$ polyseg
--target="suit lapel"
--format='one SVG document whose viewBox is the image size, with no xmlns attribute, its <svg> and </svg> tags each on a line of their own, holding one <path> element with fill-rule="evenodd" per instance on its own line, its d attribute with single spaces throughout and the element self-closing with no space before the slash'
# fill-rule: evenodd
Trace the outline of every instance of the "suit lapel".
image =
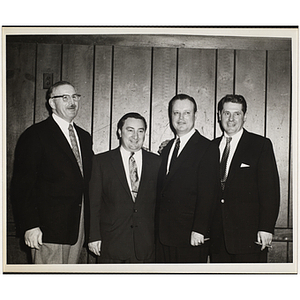
<svg viewBox="0 0 300 300">
<path fill-rule="evenodd" d="M 199 134 L 197 130 L 188 141 L 187 143 L 177 158 L 172 166 L 172 168 L 168 174 L 166 178 L 166 185 L 169 181 L 171 177 L 172 178 L 177 171 L 180 166 L 187 160 L 190 158 L 191 154 L 194 151 L 195 147 L 194 149 L 195 144 L 197 144 L 199 140 Z M 167 154 L 167 156 L 166 160 L 168 161 L 168 157 L 170 152 L 170 149 Z M 172 142 L 171 145 L 173 144 Z"/>
<path fill-rule="evenodd" d="M 150 180 L 150 176 L 148 176 L 152 173 L 150 172 L 151 166 L 151 161 L 147 151 L 146 151 L 142 149 L 142 169 L 139 187 L 138 194 L 136 200 L 137 202 L 140 196 L 141 197 L 142 194 L 145 189 L 144 186 L 146 186 L 149 180 Z"/>
<path fill-rule="evenodd" d="M 240 167 L 243 158 L 247 152 L 249 148 L 249 144 L 248 133 L 244 128 L 244 131 L 238 144 L 236 150 L 232 159 L 227 178 L 226 182 L 227 181 L 228 182 L 232 181 L 237 171 Z"/>
<path fill-rule="evenodd" d="M 117 148 L 111 151 L 111 162 L 114 170 L 122 185 L 128 194 L 132 197 L 132 195 L 129 188 L 127 179 L 125 171 L 123 164 L 122 158 L 120 150 L 120 147 Z"/>
</svg>

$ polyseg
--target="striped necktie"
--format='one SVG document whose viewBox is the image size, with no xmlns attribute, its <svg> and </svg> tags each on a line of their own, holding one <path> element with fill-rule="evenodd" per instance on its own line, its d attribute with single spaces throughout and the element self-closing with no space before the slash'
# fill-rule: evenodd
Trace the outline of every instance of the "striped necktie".
<svg viewBox="0 0 300 300">
<path fill-rule="evenodd" d="M 133 194 L 133 200 L 134 202 L 137 196 L 139 185 L 139 178 L 138 174 L 137 165 L 135 160 L 133 156 L 136 153 L 132 152 L 129 158 L 129 170 L 131 186 L 131 190 Z"/>
<path fill-rule="evenodd" d="M 76 139 L 74 130 L 72 125 L 70 123 L 68 128 L 69 132 L 69 135 L 73 152 L 79 166 L 80 170 L 83 176 L 83 170 L 82 161 L 81 159 L 79 150 L 77 141 Z"/>
</svg>

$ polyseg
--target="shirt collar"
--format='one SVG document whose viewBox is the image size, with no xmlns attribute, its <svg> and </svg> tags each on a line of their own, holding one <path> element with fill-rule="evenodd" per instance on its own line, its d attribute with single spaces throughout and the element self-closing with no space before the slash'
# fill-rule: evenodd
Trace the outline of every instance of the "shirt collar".
<svg viewBox="0 0 300 300">
<path fill-rule="evenodd" d="M 52 112 L 52 116 L 53 118 L 60 127 L 63 128 L 68 129 L 69 125 L 70 124 L 72 124 L 73 127 L 74 125 L 73 121 L 70 123 L 60 117 L 57 115 L 53 113 Z"/>
<path fill-rule="evenodd" d="M 122 155 L 129 158 L 131 154 L 131 152 L 127 150 L 121 145 L 120 147 L 120 151 Z M 140 156 L 142 154 L 142 150 L 141 149 L 137 151 L 136 151 L 134 155 L 136 156 L 134 157 Z"/>
<path fill-rule="evenodd" d="M 187 142 L 196 131 L 194 127 L 191 131 L 184 135 L 180 137 L 177 135 L 176 134 L 176 139 L 179 138 L 180 138 L 181 145 L 184 144 L 188 143 Z"/>
<path fill-rule="evenodd" d="M 244 129 L 242 127 L 242 129 L 232 136 L 230 136 L 232 137 L 232 141 L 235 142 L 239 141 L 243 133 Z M 225 131 L 224 132 L 223 138 L 226 138 L 230 137 Z"/>
</svg>

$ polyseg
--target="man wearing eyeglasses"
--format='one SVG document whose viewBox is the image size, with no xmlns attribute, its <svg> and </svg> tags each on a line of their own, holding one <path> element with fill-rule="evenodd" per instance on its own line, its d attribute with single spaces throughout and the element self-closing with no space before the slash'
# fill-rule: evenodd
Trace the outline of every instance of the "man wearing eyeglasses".
<svg viewBox="0 0 300 300">
<path fill-rule="evenodd" d="M 88 184 L 90 177 L 92 156 L 93 156 L 91 135 L 73 122 L 79 111 L 80 95 L 76 93 L 74 86 L 67 81 L 61 81 L 54 84 L 47 92 L 46 97 L 52 113 L 49 118 L 28 128 L 21 136 L 16 147 L 14 172 L 12 184 L 12 194 L 16 204 L 21 229 L 24 234 L 25 244 L 31 248 L 32 262 L 36 264 L 74 264 L 78 262 L 84 240 L 84 224 L 87 220 L 85 216 L 88 193 Z"/>
</svg>

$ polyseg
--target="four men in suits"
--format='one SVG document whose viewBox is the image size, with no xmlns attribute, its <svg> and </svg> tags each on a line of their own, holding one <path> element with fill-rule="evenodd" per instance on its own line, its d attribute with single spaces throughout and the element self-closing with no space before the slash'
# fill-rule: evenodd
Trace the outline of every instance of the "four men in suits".
<svg viewBox="0 0 300 300">
<path fill-rule="evenodd" d="M 84 239 L 84 218 L 85 207 L 88 202 L 88 184 L 90 177 L 92 158 L 92 144 L 91 135 L 72 122 L 79 110 L 80 96 L 69 82 L 61 81 L 53 85 L 47 92 L 47 101 L 52 110 L 52 115 L 47 119 L 28 128 L 21 136 L 16 147 L 14 173 L 12 183 L 12 194 L 17 207 L 21 230 L 24 234 L 25 242 L 32 250 L 32 259 L 34 263 L 42 264 L 53 263 L 57 264 L 64 263 L 77 263 L 80 255 Z"/>
<path fill-rule="evenodd" d="M 128 113 L 119 120 L 117 132 L 120 140 L 120 147 L 115 149 L 95 156 L 93 162 L 92 174 L 90 184 L 90 224 L 89 249 L 95 254 L 99 256 L 99 262 L 104 263 L 147 263 L 154 262 L 154 218 L 156 199 L 157 176 L 161 160 L 158 155 L 148 152 L 142 148 L 147 127 L 145 119 L 137 113 Z"/>
<path fill-rule="evenodd" d="M 158 237 L 157 246 L 157 262 L 168 263 L 192 263 L 207 262 L 209 231 L 214 207 L 216 203 L 219 183 L 219 151 L 217 146 L 213 144 L 206 138 L 201 135 L 194 127 L 197 110 L 197 106 L 195 100 L 190 96 L 183 94 L 179 94 L 172 98 L 169 104 L 169 112 L 172 128 L 176 134 L 176 138 L 170 141 L 164 148 L 161 155 L 162 161 L 158 179 L 157 220 Z"/>
<path fill-rule="evenodd" d="M 165 146 L 160 157 L 143 149 L 147 125 L 145 119 L 137 113 L 128 113 L 119 120 L 117 132 L 121 143 L 118 148 L 95 156 L 92 163 L 92 142 L 89 134 L 72 122 L 78 113 L 80 96 L 69 82 L 62 81 L 53 85 L 47 92 L 47 99 L 53 113 L 48 119 L 30 127 L 21 135 L 16 148 L 14 174 L 12 182 L 12 193 L 17 205 L 21 229 L 25 232 L 25 243 L 32 248 L 33 263 L 77 263 L 85 237 L 84 228 L 90 227 L 88 249 L 98 256 L 101 263 L 150 263 L 155 261 L 155 224 L 156 228 L 156 262 L 169 263 L 205 263 L 209 252 L 208 245 L 211 241 L 211 262 L 228 263 L 266 262 L 268 248 L 271 244 L 279 209 L 279 178 L 271 140 L 247 131 L 243 128 L 246 117 L 247 104 L 242 95 L 228 95 L 221 99 L 218 105 L 218 116 L 224 135 L 211 142 L 200 134 L 194 127 L 198 106 L 193 98 L 184 94 L 175 95 L 169 103 L 169 114 L 172 129 L 177 136 Z M 84 226 L 84 221 L 88 221 L 90 226 Z M 89 190 L 90 201 L 88 201 L 88 182 Z"/>
<path fill-rule="evenodd" d="M 216 213 L 214 217 L 212 230 L 211 261 L 217 263 L 244 263 L 267 262 L 267 250 L 271 245 L 275 224 L 278 216 L 280 195 L 279 188 L 279 178 L 271 140 L 249 132 L 243 128 L 246 117 L 247 105 L 243 95 L 228 95 L 221 99 L 218 105 L 218 114 L 220 123 L 224 132 L 223 136 L 213 141 L 220 149 L 221 173 L 221 191 Z"/>
</svg>

